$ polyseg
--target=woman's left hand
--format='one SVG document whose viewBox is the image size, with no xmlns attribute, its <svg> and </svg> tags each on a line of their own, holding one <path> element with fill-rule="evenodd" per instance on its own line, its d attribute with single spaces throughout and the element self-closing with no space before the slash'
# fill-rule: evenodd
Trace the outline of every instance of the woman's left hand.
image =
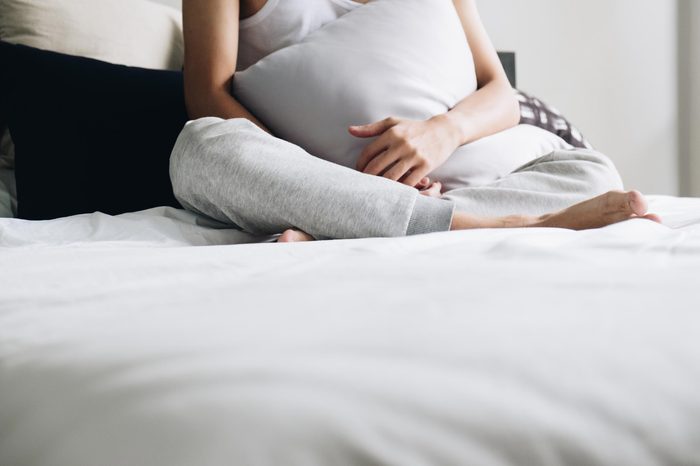
<svg viewBox="0 0 700 466">
<path fill-rule="evenodd" d="M 448 122 L 444 114 L 425 121 L 402 119 L 392 117 L 370 124 L 350 127 L 349 132 L 354 136 L 364 138 L 379 137 L 364 149 L 357 162 L 357 169 L 367 174 L 378 175 L 415 187 L 425 176 L 443 164 L 460 144 L 458 133 Z"/>
</svg>

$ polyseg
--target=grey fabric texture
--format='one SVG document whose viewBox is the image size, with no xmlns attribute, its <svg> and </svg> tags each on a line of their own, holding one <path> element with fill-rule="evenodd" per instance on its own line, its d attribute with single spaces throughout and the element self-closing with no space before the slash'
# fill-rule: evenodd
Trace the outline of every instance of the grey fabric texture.
<svg viewBox="0 0 700 466">
<path fill-rule="evenodd" d="M 622 180 L 615 166 L 607 156 L 590 149 L 572 149 L 570 150 L 558 150 L 531 161 L 498 180 L 481 186 L 458 188 L 445 193 L 443 198 L 454 201 L 457 210 L 480 216 L 487 216 L 491 217 L 517 214 L 526 215 L 540 215 L 560 210 L 577 203 L 612 190 L 618 190 L 623 188 Z"/>
<path fill-rule="evenodd" d="M 495 216 L 516 214 L 539 215 L 558 210 L 607 191 L 622 188 L 622 182 L 612 162 L 605 156 L 594 151 L 580 149 L 557 151 L 533 160 L 491 184 L 454 189 L 444 194 L 442 199 L 423 196 L 415 189 L 381 177 L 372 176 L 314 157 L 298 146 L 272 136 L 245 119 L 226 120 L 210 117 L 187 122 L 176 143 L 170 159 L 170 174 L 176 198 L 186 209 L 255 234 L 277 234 L 289 228 L 298 228 L 318 239 L 341 239 L 371 237 L 395 237 L 449 230 L 455 208 L 474 215 Z"/>
<path fill-rule="evenodd" d="M 187 209 L 225 223 L 233 224 L 246 231 L 256 234 L 277 234 L 289 228 L 298 228 L 319 239 L 334 238 L 393 237 L 449 230 L 454 207 L 451 201 L 425 197 L 412 188 L 381 177 L 372 176 L 316 158 L 297 146 L 267 134 L 246 119 L 223 120 L 219 118 L 209 117 L 188 122 L 176 142 L 170 159 L 170 174 L 176 199 Z"/>
</svg>

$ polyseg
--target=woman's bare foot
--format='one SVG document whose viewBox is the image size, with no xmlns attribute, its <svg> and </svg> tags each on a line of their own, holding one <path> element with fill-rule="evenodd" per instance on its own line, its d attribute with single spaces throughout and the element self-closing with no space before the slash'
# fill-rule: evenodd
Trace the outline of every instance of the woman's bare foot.
<svg viewBox="0 0 700 466">
<path fill-rule="evenodd" d="M 637 191 L 612 191 L 567 208 L 557 213 L 541 216 L 536 226 L 547 227 L 555 227 L 579 230 L 598 228 L 633 218 L 644 218 L 661 224 L 661 220 L 656 214 L 648 214 L 648 205 L 643 195 Z"/>
<path fill-rule="evenodd" d="M 558 212 L 537 217 L 531 216 L 516 215 L 494 218 L 477 217 L 461 212 L 455 212 L 451 229 L 456 230 L 483 228 L 552 227 L 579 230 L 599 228 L 633 218 L 642 218 L 661 223 L 661 219 L 657 215 L 647 213 L 648 205 L 643 195 L 637 191 L 611 191 L 601 195 L 574 205 Z M 288 229 L 278 238 L 278 242 L 292 242 L 313 241 L 314 237 L 302 231 L 295 229 Z M 441 186 L 437 182 L 431 184 L 426 188 L 432 191 L 423 195 L 439 196 Z"/>
<path fill-rule="evenodd" d="M 661 219 L 656 215 L 647 213 L 647 203 L 643 195 L 637 191 L 612 191 L 582 202 L 561 211 L 537 217 L 515 215 L 506 217 L 492 218 L 475 217 L 458 211 L 454 217 L 451 229 L 455 230 L 481 228 L 551 227 L 579 230 L 598 228 L 633 218 L 642 218 L 661 223 Z"/>
<path fill-rule="evenodd" d="M 312 236 L 300 230 L 292 229 L 288 229 L 278 238 L 277 242 L 282 243 L 290 242 L 294 242 L 313 241 L 314 239 Z"/>
</svg>

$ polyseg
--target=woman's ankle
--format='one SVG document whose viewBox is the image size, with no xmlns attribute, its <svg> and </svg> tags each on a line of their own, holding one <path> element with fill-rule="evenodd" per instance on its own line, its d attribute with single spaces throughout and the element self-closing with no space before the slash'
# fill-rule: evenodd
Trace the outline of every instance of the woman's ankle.
<svg viewBox="0 0 700 466">
<path fill-rule="evenodd" d="M 480 228 L 499 228 L 499 223 L 494 221 L 495 219 L 484 217 L 479 217 L 463 212 L 458 211 L 454 213 L 450 230 L 464 230 Z"/>
<path fill-rule="evenodd" d="M 454 214 L 450 230 L 461 230 L 481 228 L 521 228 L 537 226 L 542 219 L 541 217 L 534 217 L 522 215 L 512 215 L 500 217 L 478 217 L 459 211 Z"/>
</svg>

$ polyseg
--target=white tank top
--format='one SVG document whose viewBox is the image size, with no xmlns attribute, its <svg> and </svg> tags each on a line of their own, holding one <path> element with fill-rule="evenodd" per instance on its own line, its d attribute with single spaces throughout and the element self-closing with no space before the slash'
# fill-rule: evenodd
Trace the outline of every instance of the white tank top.
<svg viewBox="0 0 700 466">
<path fill-rule="evenodd" d="M 256 14 L 240 21 L 239 44 L 237 66 L 238 71 L 245 69 L 272 52 L 299 42 L 308 34 L 354 9 L 363 5 L 353 0 L 267 0 L 266 4 Z"/>
</svg>

